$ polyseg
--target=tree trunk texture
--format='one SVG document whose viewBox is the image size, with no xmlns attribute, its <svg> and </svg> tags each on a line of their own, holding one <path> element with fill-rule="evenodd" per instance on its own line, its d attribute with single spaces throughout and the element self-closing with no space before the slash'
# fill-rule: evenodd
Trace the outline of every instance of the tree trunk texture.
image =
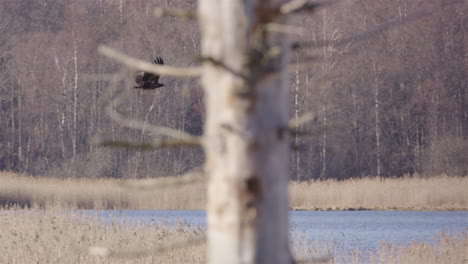
<svg viewBox="0 0 468 264">
<path fill-rule="evenodd" d="M 376 176 L 380 178 L 381 176 L 381 156 L 380 127 L 379 106 L 380 105 L 379 96 L 379 76 L 380 70 L 376 64 L 376 62 L 373 63 L 374 77 L 374 107 L 375 123 L 375 127 L 376 149 L 376 158 L 377 166 L 376 164 L 377 169 Z M 403 120 L 402 123 L 404 123 Z"/>
<path fill-rule="evenodd" d="M 208 263 L 290 263 L 291 259 L 288 247 L 288 205 L 287 186 L 289 162 L 289 136 L 285 127 L 288 121 L 289 95 L 287 72 L 281 69 L 288 62 L 287 37 L 283 34 L 261 31 L 261 23 L 270 22 L 266 16 L 273 1 L 200 0 L 198 12 L 202 36 L 202 56 L 206 59 L 203 66 L 202 84 L 204 89 L 206 110 L 205 134 L 206 170 L 210 178 L 208 186 Z M 264 54 L 273 47 L 281 47 L 282 54 L 265 63 Z"/>
<path fill-rule="evenodd" d="M 78 91 L 78 82 L 79 78 L 78 71 L 78 55 L 77 40 L 74 31 L 72 31 L 73 41 L 73 53 L 74 71 L 74 75 L 73 96 L 73 123 L 72 144 L 72 158 L 73 162 L 75 161 L 75 157 L 77 153 L 77 142 L 78 138 L 77 133 L 77 125 Z"/>
<path fill-rule="evenodd" d="M 299 70 L 299 57 L 296 53 L 296 59 L 295 84 L 294 105 L 294 119 L 297 121 L 299 118 L 299 94 L 300 80 L 299 76 L 300 71 Z M 295 180 L 299 181 L 300 177 L 300 153 L 298 150 L 295 154 L 294 159 L 295 165 L 294 163 L 295 169 Z M 294 146 L 299 146 L 299 131 L 300 127 L 298 125 L 295 130 L 296 133 L 294 139 Z"/>
</svg>

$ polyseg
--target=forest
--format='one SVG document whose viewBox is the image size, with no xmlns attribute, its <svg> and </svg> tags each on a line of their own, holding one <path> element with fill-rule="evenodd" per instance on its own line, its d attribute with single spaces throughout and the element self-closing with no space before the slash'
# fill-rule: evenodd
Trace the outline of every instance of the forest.
<svg viewBox="0 0 468 264">
<path fill-rule="evenodd" d="M 324 8 L 312 17 L 306 14 L 291 19 L 290 24 L 295 27 L 293 41 L 304 44 L 294 46 L 290 63 L 290 112 L 292 119 L 311 111 L 315 116 L 313 122 L 303 124 L 292 137 L 293 149 L 289 178 L 294 180 L 331 179 L 340 180 L 365 177 L 400 177 L 406 175 L 468 175 L 468 42 L 466 38 L 468 22 L 466 1 L 410 0 L 345 0 Z M 154 16 L 154 7 L 179 7 L 195 10 L 196 0 L 2 0 L 0 4 L 0 159 L 0 169 L 33 175 L 45 175 L 61 177 L 83 177 L 142 178 L 180 174 L 204 163 L 203 150 L 194 148 L 148 151 L 106 148 L 95 145 L 96 139 L 105 138 L 143 142 L 151 138 L 143 132 L 122 127 L 107 116 L 103 108 L 111 96 L 107 92 L 110 75 L 121 69 L 118 63 L 97 54 L 97 46 L 104 44 L 137 58 L 151 61 L 160 55 L 168 66 L 196 66 L 200 43 L 197 25 L 181 18 L 159 19 Z M 204 113 L 203 93 L 197 79 L 161 76 L 161 80 L 166 86 L 152 91 L 134 90 L 130 99 L 118 110 L 129 117 L 153 124 L 164 125 L 198 135 L 203 133 Z M 128 72 L 128 82 L 120 82 L 121 89 L 132 89 L 132 73 Z"/>
</svg>

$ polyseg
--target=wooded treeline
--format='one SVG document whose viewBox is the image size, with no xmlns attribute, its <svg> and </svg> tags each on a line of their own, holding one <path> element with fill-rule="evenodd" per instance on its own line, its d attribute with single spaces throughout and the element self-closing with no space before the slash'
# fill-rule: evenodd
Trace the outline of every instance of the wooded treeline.
<svg viewBox="0 0 468 264">
<path fill-rule="evenodd" d="M 293 153 L 290 179 L 348 178 L 366 176 L 398 176 L 415 173 L 426 175 L 446 173 L 450 175 L 468 175 L 468 102 L 467 98 L 468 46 L 466 37 L 468 21 L 466 4 L 462 1 L 446 4 L 442 1 L 390 0 L 345 1 L 323 9 L 314 17 L 303 15 L 291 22 L 302 28 L 295 40 L 306 45 L 296 47 L 291 60 L 291 113 L 293 118 L 309 111 L 317 113 L 316 121 L 300 126 L 301 136 L 292 139 L 298 150 Z M 120 69 L 118 64 L 98 55 L 95 50 L 99 44 L 105 44 L 131 55 L 148 61 L 157 56 L 162 56 L 168 65 L 187 66 L 195 64 L 194 55 L 199 53 L 199 33 L 195 24 L 178 18 L 158 19 L 154 17 L 154 7 L 172 7 L 195 8 L 195 1 L 179 0 L 170 1 L 148 0 L 3 0 L 0 6 L 0 169 L 39 174 L 85 177 L 140 177 L 179 174 L 203 162 L 203 151 L 195 149 L 165 150 L 151 152 L 105 149 L 92 144 L 96 137 L 142 141 L 150 138 L 139 131 L 123 128 L 109 119 L 102 108 L 108 99 L 105 93 L 109 75 Z M 201 135 L 204 117 L 202 92 L 196 79 L 179 79 L 163 76 L 160 80 L 168 86 L 152 91 L 134 90 L 128 101 L 119 111 L 131 117 Z M 352 37 L 379 27 L 381 32 L 346 41 Z M 408 23 L 401 23 L 422 10 L 430 13 Z M 389 21 L 396 21 L 390 29 L 385 28 Z"/>
</svg>

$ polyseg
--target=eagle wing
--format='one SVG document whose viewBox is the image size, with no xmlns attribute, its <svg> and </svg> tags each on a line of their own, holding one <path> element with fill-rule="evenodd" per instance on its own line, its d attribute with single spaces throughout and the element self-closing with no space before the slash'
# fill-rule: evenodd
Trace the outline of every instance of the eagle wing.
<svg viewBox="0 0 468 264">
<path fill-rule="evenodd" d="M 161 57 L 157 57 L 156 60 L 155 59 L 153 63 L 155 64 L 164 65 L 164 62 L 162 58 Z M 156 83 L 160 83 L 159 82 L 160 75 L 155 75 L 154 80 Z"/>
<path fill-rule="evenodd" d="M 157 74 L 145 72 L 138 72 L 135 78 L 135 82 L 140 85 L 133 88 L 152 89 L 157 88 L 165 85 L 159 83 L 160 74 Z M 160 57 L 158 57 L 151 63 L 156 64 L 163 65 L 164 63 L 163 59 Z"/>
<path fill-rule="evenodd" d="M 145 84 L 146 83 L 150 82 L 159 83 L 160 74 L 156 74 L 145 72 L 142 78 L 142 80 Z M 156 64 L 163 65 L 164 63 L 162 58 L 160 57 L 158 57 L 151 63 Z"/>
</svg>

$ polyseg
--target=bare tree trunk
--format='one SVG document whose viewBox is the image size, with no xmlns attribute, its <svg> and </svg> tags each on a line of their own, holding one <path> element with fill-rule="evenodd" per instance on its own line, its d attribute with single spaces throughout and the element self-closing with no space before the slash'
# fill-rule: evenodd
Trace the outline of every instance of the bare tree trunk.
<svg viewBox="0 0 468 264">
<path fill-rule="evenodd" d="M 362 176 L 361 165 L 361 159 L 359 147 L 360 143 L 360 128 L 358 124 L 358 119 L 359 105 L 358 105 L 356 92 L 354 87 L 352 87 L 351 93 L 353 109 L 352 117 L 353 127 L 353 140 L 355 160 L 355 166 L 357 167 L 359 176 Z"/>
<path fill-rule="evenodd" d="M 74 53 L 73 57 L 74 67 L 74 76 L 73 97 L 73 122 L 72 143 L 72 160 L 74 161 L 77 151 L 77 115 L 78 93 L 78 74 L 77 51 L 78 53 L 77 48 L 76 37 L 74 31 L 72 31 L 73 41 Z"/>
<path fill-rule="evenodd" d="M 334 71 L 337 63 L 336 55 L 340 52 L 335 46 L 333 42 L 340 40 L 340 31 L 336 25 L 335 27 L 335 19 L 332 13 L 329 17 L 327 10 L 323 10 L 322 19 L 322 38 L 331 40 L 329 44 L 323 46 L 322 50 L 323 60 L 321 67 L 322 72 L 324 75 L 328 75 Z M 327 127 L 329 122 L 328 117 L 329 105 L 329 95 L 333 85 L 334 85 L 330 80 L 322 87 L 321 98 L 321 102 L 322 122 L 323 132 L 321 140 L 321 148 L 320 152 L 321 162 L 320 179 L 324 179 L 328 177 L 328 173 L 327 169 L 328 163 L 327 151 L 329 143 L 328 140 L 328 131 Z"/>
<path fill-rule="evenodd" d="M 18 158 L 18 164 L 22 164 L 23 158 L 22 147 L 23 149 L 22 138 L 22 133 L 23 135 L 22 128 L 22 94 L 21 92 L 17 95 L 18 107 L 18 112 L 17 116 L 18 124 L 17 134 L 18 140 L 17 152 Z"/>
<path fill-rule="evenodd" d="M 66 98 L 67 90 L 66 92 L 67 86 L 67 69 L 61 66 L 60 63 L 59 57 L 54 48 L 54 60 L 57 71 L 60 77 L 62 91 L 61 89 L 63 103 L 65 101 L 65 105 L 56 104 L 55 111 L 56 109 L 58 126 L 60 131 L 61 153 L 62 153 L 61 158 L 64 159 L 67 155 L 65 139 L 65 133 L 66 119 L 65 115 L 67 108 L 66 101 L 67 103 L 67 96 Z"/>
<path fill-rule="evenodd" d="M 291 263 L 291 258 L 288 248 L 288 207 L 287 186 L 289 163 L 289 136 L 285 128 L 288 121 L 289 92 L 287 72 L 281 69 L 288 59 L 287 36 L 277 33 L 261 32 L 262 25 L 258 25 L 259 21 L 269 21 L 260 15 L 267 15 L 272 1 L 200 0 L 198 12 L 202 36 L 202 56 L 209 59 L 203 65 L 202 83 L 206 96 L 206 115 L 204 143 L 206 154 L 206 170 L 210 177 L 208 188 L 208 263 L 248 263 Z M 271 47 L 279 47 L 283 53 L 265 64 L 262 63 L 262 58 Z M 264 73 L 267 67 L 275 73 Z"/>
<path fill-rule="evenodd" d="M 375 130 L 376 146 L 376 150 L 377 172 L 377 177 L 381 177 L 381 165 L 380 134 L 380 129 L 379 108 L 379 103 L 380 105 L 379 98 L 379 79 L 378 74 L 379 76 L 379 70 L 376 64 L 376 62 L 373 62 L 374 78 L 374 103 L 375 125 Z"/>
<path fill-rule="evenodd" d="M 296 54 L 296 60 L 295 85 L 294 106 L 295 104 L 294 119 L 297 121 L 299 118 L 299 102 L 298 104 L 299 96 L 299 87 L 300 83 L 299 72 L 299 56 L 300 55 Z M 300 174 L 300 153 L 299 151 L 295 153 L 295 160 L 294 158 L 295 166 L 296 180 L 299 180 Z M 299 126 L 297 126 L 296 129 L 296 133 L 294 138 L 294 142 L 295 146 L 298 146 L 299 142 Z"/>
<path fill-rule="evenodd" d="M 322 120 L 323 124 L 322 125 L 324 129 L 323 128 L 322 142 L 321 157 L 322 165 L 321 163 L 320 179 L 325 179 L 327 175 L 327 124 L 327 111 L 326 102 L 322 102 Z"/>
<path fill-rule="evenodd" d="M 123 20 L 123 0 L 120 0 L 119 5 L 119 23 L 122 25 L 124 21 Z"/>
<path fill-rule="evenodd" d="M 9 160 L 8 168 L 12 168 L 16 162 L 12 160 L 12 157 L 14 157 L 15 149 L 15 144 L 16 140 L 15 136 L 17 132 L 15 128 L 16 126 L 15 106 L 14 101 L 15 103 L 14 85 L 10 84 L 10 118 L 11 122 L 10 129 L 11 127 L 10 134 L 10 139 L 9 139 L 7 144 L 8 148 L 8 157 L 9 155 L 8 162 Z"/>
<path fill-rule="evenodd" d="M 64 159 L 67 153 L 66 151 L 65 134 L 65 116 L 64 111 L 61 110 L 59 105 L 57 105 L 56 108 L 57 116 L 57 120 L 60 132 L 60 142 L 62 156 L 61 154 L 62 161 Z"/>
</svg>

